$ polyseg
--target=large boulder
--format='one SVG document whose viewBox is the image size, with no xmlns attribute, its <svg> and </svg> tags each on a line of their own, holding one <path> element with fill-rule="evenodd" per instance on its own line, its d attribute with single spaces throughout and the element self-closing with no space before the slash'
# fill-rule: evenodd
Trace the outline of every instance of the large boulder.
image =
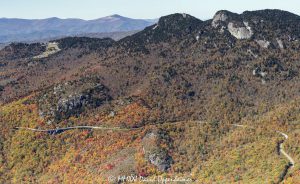
<svg viewBox="0 0 300 184">
<path fill-rule="evenodd" d="M 231 34 L 232 35 L 236 38 L 239 39 L 250 39 L 252 37 L 253 33 L 251 28 L 246 21 L 245 23 L 244 21 L 244 25 L 240 26 L 237 25 L 231 22 L 228 25 L 228 30 Z"/>
</svg>

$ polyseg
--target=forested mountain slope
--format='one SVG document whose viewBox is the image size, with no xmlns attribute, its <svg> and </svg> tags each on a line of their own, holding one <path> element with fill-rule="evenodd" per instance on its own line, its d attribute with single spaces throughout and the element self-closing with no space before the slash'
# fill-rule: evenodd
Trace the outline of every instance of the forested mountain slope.
<svg viewBox="0 0 300 184">
<path fill-rule="evenodd" d="M 134 175 L 148 177 L 160 176 L 189 178 L 196 183 L 279 183 L 283 181 L 294 183 L 299 181 L 299 161 L 300 157 L 299 142 L 299 76 L 300 20 L 299 16 L 281 10 L 271 10 L 249 11 L 239 14 L 222 10 L 216 13 L 212 20 L 203 21 L 186 14 L 175 14 L 161 17 L 157 23 L 135 34 L 119 40 L 78 37 L 70 37 L 51 41 L 52 45 L 57 45 L 59 49 L 43 44 L 11 44 L 0 51 L 0 100 L 1 104 L 0 119 L 2 127 L 0 134 L 1 142 L 0 173 L 2 181 L 52 183 L 73 181 L 77 182 L 106 182 L 109 176 L 123 176 Z M 26 127 L 45 130 L 58 128 L 87 125 L 92 126 L 112 128 L 111 130 L 70 130 L 59 134 L 49 135 L 44 132 L 34 132 L 23 129 L 19 130 L 13 129 L 17 127 Z M 279 148 L 282 144 L 285 150 L 296 162 L 293 168 Z M 288 134 L 289 138 L 285 139 L 278 131 Z M 44 57 L 35 57 L 46 53 L 52 53 Z"/>
</svg>

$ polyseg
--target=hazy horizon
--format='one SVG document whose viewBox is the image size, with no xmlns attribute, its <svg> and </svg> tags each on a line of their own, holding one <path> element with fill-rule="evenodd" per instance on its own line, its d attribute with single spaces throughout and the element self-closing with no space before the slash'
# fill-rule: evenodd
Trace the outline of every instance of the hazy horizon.
<svg viewBox="0 0 300 184">
<path fill-rule="evenodd" d="M 284 1 L 278 0 L 267 0 L 263 1 L 256 0 L 240 3 L 240 1 L 234 0 L 229 0 L 225 2 L 221 2 L 217 0 L 206 1 L 188 0 L 184 2 L 177 0 L 164 0 L 163 2 L 156 0 L 152 1 L 138 0 L 132 0 L 129 2 L 118 0 L 113 1 L 113 2 L 101 0 L 90 0 L 83 2 L 76 0 L 71 1 L 63 0 L 42 1 L 34 0 L 28 0 L 24 1 L 18 0 L 9 0 L 1 3 L 0 10 L 0 17 L 3 18 L 38 19 L 42 19 L 55 17 L 63 19 L 71 18 L 87 20 L 91 20 L 116 14 L 126 17 L 137 19 L 155 19 L 165 15 L 176 13 L 186 13 L 203 20 L 212 18 L 215 13 L 219 10 L 226 10 L 237 13 L 241 13 L 245 11 L 268 9 L 279 9 L 300 15 L 300 1 L 294 0 L 288 0 Z"/>
</svg>

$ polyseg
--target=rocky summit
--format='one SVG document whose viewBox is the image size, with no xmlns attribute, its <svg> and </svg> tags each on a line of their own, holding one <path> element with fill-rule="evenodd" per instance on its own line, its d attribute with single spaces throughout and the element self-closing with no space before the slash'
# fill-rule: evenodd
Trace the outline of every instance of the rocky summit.
<svg viewBox="0 0 300 184">
<path fill-rule="evenodd" d="M 0 143 L 0 183 L 68 183 L 71 177 L 73 183 L 106 183 L 109 178 L 123 177 L 122 183 L 127 183 L 123 176 L 136 176 L 151 179 L 160 177 L 175 178 L 181 177 L 193 183 L 298 183 L 300 179 L 299 123 L 300 119 L 300 70 L 300 16 L 281 10 L 270 10 L 248 11 L 239 14 L 222 10 L 216 13 L 212 19 L 203 21 L 185 13 L 179 13 L 165 16 L 143 30 L 119 40 L 79 37 L 69 37 L 52 40 L 47 43 L 13 43 L 0 50 Z"/>
</svg>

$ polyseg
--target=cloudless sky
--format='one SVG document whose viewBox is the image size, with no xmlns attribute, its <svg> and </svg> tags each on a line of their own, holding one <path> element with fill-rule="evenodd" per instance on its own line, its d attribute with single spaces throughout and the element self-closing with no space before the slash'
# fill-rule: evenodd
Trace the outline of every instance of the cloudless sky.
<svg viewBox="0 0 300 184">
<path fill-rule="evenodd" d="M 273 9 L 283 9 L 300 15 L 300 0 L 246 0 L 248 1 L 240 0 L 0 0 L 0 17 L 15 18 L 27 18 L 36 19 L 52 17 L 67 18 L 71 18 L 94 19 L 114 14 L 119 14 L 123 16 L 134 18 L 158 18 L 161 16 L 173 13 L 187 13 L 204 20 L 207 19 L 212 18 L 216 11 L 224 9 L 234 12 L 240 13 L 246 10 Z"/>
</svg>

